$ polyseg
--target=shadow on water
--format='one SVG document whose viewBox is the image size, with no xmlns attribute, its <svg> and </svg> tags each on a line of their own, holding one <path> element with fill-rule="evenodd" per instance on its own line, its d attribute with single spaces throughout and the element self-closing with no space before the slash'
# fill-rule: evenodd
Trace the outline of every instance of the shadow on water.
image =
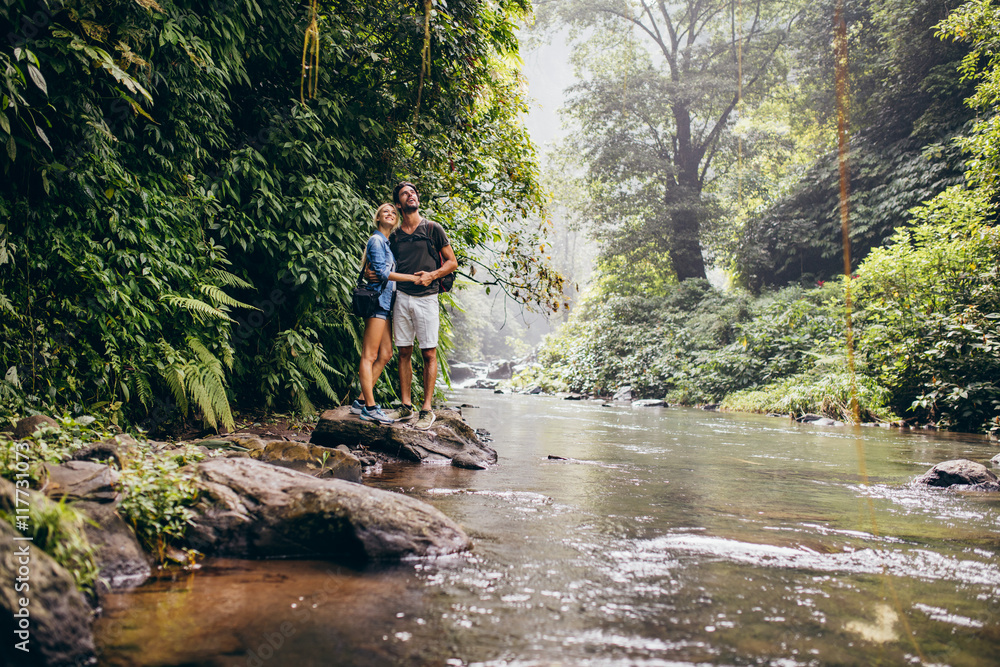
<svg viewBox="0 0 1000 667">
<path fill-rule="evenodd" d="M 619 407 L 463 390 L 455 398 L 481 407 L 464 411 L 473 425 L 491 431 L 501 464 L 488 471 L 468 471 L 446 466 L 388 466 L 365 483 L 425 499 L 462 524 L 476 543 L 473 553 L 443 560 L 407 562 L 392 568 L 355 571 L 318 562 L 213 561 L 197 573 L 154 582 L 131 593 L 110 596 L 97 629 L 108 665 L 406 664 L 571 665 L 777 664 L 994 664 L 1000 640 L 999 498 L 911 487 L 907 482 L 935 463 L 956 457 L 987 461 L 996 450 L 983 438 L 874 429 L 815 427 L 772 418 L 675 409 Z M 866 482 L 856 459 L 856 439 L 864 441 Z"/>
</svg>

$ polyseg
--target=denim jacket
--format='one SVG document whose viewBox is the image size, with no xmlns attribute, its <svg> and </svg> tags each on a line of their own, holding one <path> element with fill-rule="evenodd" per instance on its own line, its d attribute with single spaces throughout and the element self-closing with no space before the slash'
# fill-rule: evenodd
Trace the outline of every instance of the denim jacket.
<svg viewBox="0 0 1000 667">
<path fill-rule="evenodd" d="M 367 261 L 379 278 L 379 282 L 369 282 L 368 286 L 380 290 L 379 306 L 387 310 L 391 308 L 393 292 L 395 288 L 395 282 L 388 279 L 389 274 L 395 268 L 395 261 L 389 246 L 388 240 L 380 231 L 376 231 L 369 239 L 366 246 Z"/>
</svg>

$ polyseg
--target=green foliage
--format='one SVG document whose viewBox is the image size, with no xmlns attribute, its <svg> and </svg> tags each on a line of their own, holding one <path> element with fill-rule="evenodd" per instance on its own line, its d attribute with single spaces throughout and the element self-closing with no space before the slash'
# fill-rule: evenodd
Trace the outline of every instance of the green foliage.
<svg viewBox="0 0 1000 667">
<path fill-rule="evenodd" d="M 75 418 L 64 416 L 56 419 L 60 426 L 56 428 L 47 426 L 38 429 L 31 435 L 18 441 L 13 440 L 8 432 L 0 434 L 0 476 L 12 481 L 17 480 L 16 473 L 28 474 L 26 478 L 33 486 L 38 486 L 44 475 L 44 464 L 59 464 L 68 459 L 76 451 L 91 443 L 111 437 L 111 433 L 103 428 L 93 417 L 83 417 Z"/>
<path fill-rule="evenodd" d="M 189 465 L 205 458 L 197 448 L 190 445 L 182 445 L 178 448 L 166 451 L 155 451 L 148 444 L 142 443 L 138 451 L 131 453 L 120 473 L 120 484 L 123 495 L 119 507 L 121 514 L 134 528 L 137 536 L 144 545 L 163 562 L 169 543 L 183 537 L 194 515 L 190 508 L 198 501 L 198 489 L 195 483 L 196 473 Z"/>
<path fill-rule="evenodd" d="M 789 376 L 755 389 L 745 389 L 726 395 L 720 405 L 720 409 L 745 412 L 799 415 L 808 413 L 819 414 L 845 422 L 853 422 L 852 398 L 857 398 L 861 422 L 894 422 L 897 418 L 889 406 L 891 398 L 890 392 L 871 378 L 864 376 L 851 377 L 846 370 L 846 358 L 835 357 L 836 364 L 827 364 L 825 370 Z"/>
<path fill-rule="evenodd" d="M 858 346 L 867 354 L 870 372 L 893 391 L 897 411 L 913 411 L 920 418 L 933 420 L 943 426 L 967 431 L 996 430 L 1000 422 L 1000 293 L 996 287 L 1000 272 L 1000 231 L 985 221 L 994 215 L 992 203 L 984 192 L 953 187 L 914 212 L 914 227 L 897 231 L 890 244 L 874 251 L 861 266 L 857 297 L 865 304 L 863 316 L 864 331 Z"/>
<path fill-rule="evenodd" d="M 66 503 L 65 498 L 57 503 L 50 500 L 41 494 L 32 496 L 26 517 L 29 529 L 21 533 L 32 538 L 33 545 L 48 554 L 72 575 L 78 589 L 85 592 L 93 592 L 99 571 L 95 558 L 96 550 L 90 543 L 84 530 L 84 523 L 89 520 Z M 26 515 L 5 512 L 0 509 L 0 520 L 5 520 L 16 526 L 16 520 Z"/>
<path fill-rule="evenodd" d="M 843 2 L 849 30 L 850 84 L 850 197 L 852 260 L 855 266 L 873 249 L 888 239 L 895 228 L 907 223 L 909 209 L 962 180 L 962 152 L 951 143 L 971 116 L 962 99 L 971 93 L 971 86 L 956 75 L 957 66 L 967 51 L 963 46 L 944 43 L 935 36 L 934 25 L 946 15 L 949 4 L 928 0 L 881 0 L 874 2 Z M 734 241 L 721 245 L 740 284 L 754 291 L 791 282 L 825 280 L 843 271 L 838 157 L 831 143 L 817 145 L 813 157 L 758 197 L 763 205 L 744 215 Z M 836 113 L 834 63 L 830 23 L 834 4 L 832 0 L 808 6 L 796 38 L 796 87 L 791 89 L 788 122 L 797 140 L 811 133 L 810 120 L 826 128 Z"/>
</svg>

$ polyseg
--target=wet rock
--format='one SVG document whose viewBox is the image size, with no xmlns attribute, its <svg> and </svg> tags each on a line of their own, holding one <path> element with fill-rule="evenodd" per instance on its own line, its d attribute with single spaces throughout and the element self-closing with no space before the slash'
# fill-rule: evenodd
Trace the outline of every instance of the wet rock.
<svg viewBox="0 0 1000 667">
<path fill-rule="evenodd" d="M 12 667 L 23 665 L 66 665 L 89 664 L 94 661 L 95 648 L 91 630 L 92 612 L 83 596 L 76 588 L 72 575 L 32 542 L 15 540 L 21 536 L 6 519 L 0 522 L 0 574 L 0 624 L 0 631 L 4 638 L 3 655 Z M 15 506 L 15 486 L 0 477 L 0 509 L 13 514 Z M 28 568 L 30 589 L 16 592 L 14 583 L 21 567 Z M 29 634 L 18 636 L 21 617 L 28 613 Z M 29 653 L 21 652 L 16 645 L 27 638 Z M 44 502 L 39 495 L 33 493 L 36 502 Z M 26 607 L 21 605 L 22 599 L 29 601 Z"/>
<path fill-rule="evenodd" d="M 497 452 L 480 440 L 475 432 L 461 417 L 459 413 L 450 409 L 435 409 L 436 420 L 430 429 L 425 431 L 415 430 L 405 423 L 384 425 L 361 421 L 345 407 L 324 411 L 310 438 L 311 443 L 326 447 L 335 447 L 341 443 L 354 450 L 363 445 L 370 450 L 413 461 L 452 460 L 458 454 L 463 452 L 481 465 L 496 463 Z"/>
<path fill-rule="evenodd" d="M 45 474 L 45 482 L 41 491 L 51 498 L 58 500 L 64 498 L 71 500 L 87 499 L 102 502 L 113 502 L 119 497 L 116 488 L 119 476 L 118 472 L 107 465 L 88 461 L 69 461 L 61 465 L 44 464 Z"/>
<path fill-rule="evenodd" d="M 718 403 L 712 403 L 708 404 L 703 404 L 701 407 L 702 410 L 707 411 L 718 411 L 720 404 Z"/>
<path fill-rule="evenodd" d="M 531 387 L 523 392 L 522 393 L 533 395 L 538 395 L 544 393 L 542 387 L 536 385 L 536 386 Z"/>
<path fill-rule="evenodd" d="M 994 483 L 998 482 L 998 477 L 981 464 L 965 459 L 946 461 L 938 464 L 914 480 L 915 483 L 938 487 L 947 487 L 955 485 L 974 485 Z"/>
<path fill-rule="evenodd" d="M 74 508 L 93 520 L 94 524 L 85 524 L 84 529 L 90 542 L 96 549 L 95 557 L 100 571 L 100 580 L 104 582 L 112 589 L 133 588 L 140 585 L 148 579 L 151 573 L 151 559 L 143 549 L 130 526 L 119 516 L 114 505 L 89 501 L 74 503 Z"/>
<path fill-rule="evenodd" d="M 216 459 L 201 462 L 197 467 L 203 495 L 186 538 L 186 544 L 208 555 L 247 558 L 267 558 L 290 557 L 327 558 L 343 562 L 357 562 L 450 554 L 471 548 L 470 540 L 459 526 L 430 505 L 409 497 L 336 479 L 318 479 L 302 473 L 249 459 Z"/>
<path fill-rule="evenodd" d="M 482 470 L 488 468 L 478 460 L 471 456 L 466 452 L 460 452 L 453 457 L 451 462 L 452 466 L 465 469 L 478 470 Z"/>
<path fill-rule="evenodd" d="M 452 382 L 461 382 L 475 378 L 477 375 L 477 371 L 467 364 L 461 363 L 453 363 L 449 365 L 449 377 Z"/>
<path fill-rule="evenodd" d="M 261 450 L 254 450 L 250 456 L 261 461 L 309 474 L 316 477 L 341 479 L 353 482 L 360 483 L 362 478 L 361 461 L 348 450 L 331 448 L 292 441 L 272 441 Z"/>
<path fill-rule="evenodd" d="M 626 385 L 619 388 L 613 396 L 612 399 L 614 401 L 632 401 L 632 386 Z"/>
<path fill-rule="evenodd" d="M 796 418 L 796 421 L 803 423 L 807 423 L 819 426 L 844 426 L 843 422 L 838 421 L 816 414 L 808 413 Z"/>
<path fill-rule="evenodd" d="M 514 362 L 510 361 L 502 360 L 490 364 L 487 374 L 488 379 L 504 380 L 512 379 Z"/>
<path fill-rule="evenodd" d="M 499 389 L 495 389 L 493 393 L 496 394 L 502 394 L 500 395 L 507 393 L 504 389 L 498 388 Z"/>
<path fill-rule="evenodd" d="M 54 419 L 45 415 L 34 415 L 19 420 L 15 426 L 13 436 L 15 440 L 19 440 L 24 439 L 34 434 L 36 430 L 46 427 L 60 428 L 59 423 Z"/>
<path fill-rule="evenodd" d="M 564 400 L 580 401 L 586 399 L 585 395 L 577 393 L 570 393 L 564 396 L 563 395 Z"/>
<path fill-rule="evenodd" d="M 475 384 L 470 388 L 485 389 L 494 389 L 498 386 L 498 381 L 489 379 L 480 378 L 476 380 Z"/>
<path fill-rule="evenodd" d="M 667 403 L 665 401 L 658 399 L 643 399 L 632 402 L 632 407 L 667 407 Z"/>
<path fill-rule="evenodd" d="M 996 454 L 990 461 L 994 466 L 1000 466 L 1000 454 Z"/>
</svg>

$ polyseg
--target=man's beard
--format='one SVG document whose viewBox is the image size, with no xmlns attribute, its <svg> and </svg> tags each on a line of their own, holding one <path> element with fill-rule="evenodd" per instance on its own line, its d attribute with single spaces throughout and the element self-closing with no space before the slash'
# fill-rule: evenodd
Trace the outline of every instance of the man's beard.
<svg viewBox="0 0 1000 667">
<path fill-rule="evenodd" d="M 414 213 L 414 212 L 418 211 L 418 205 L 407 203 L 401 207 L 404 214 Z"/>
</svg>

